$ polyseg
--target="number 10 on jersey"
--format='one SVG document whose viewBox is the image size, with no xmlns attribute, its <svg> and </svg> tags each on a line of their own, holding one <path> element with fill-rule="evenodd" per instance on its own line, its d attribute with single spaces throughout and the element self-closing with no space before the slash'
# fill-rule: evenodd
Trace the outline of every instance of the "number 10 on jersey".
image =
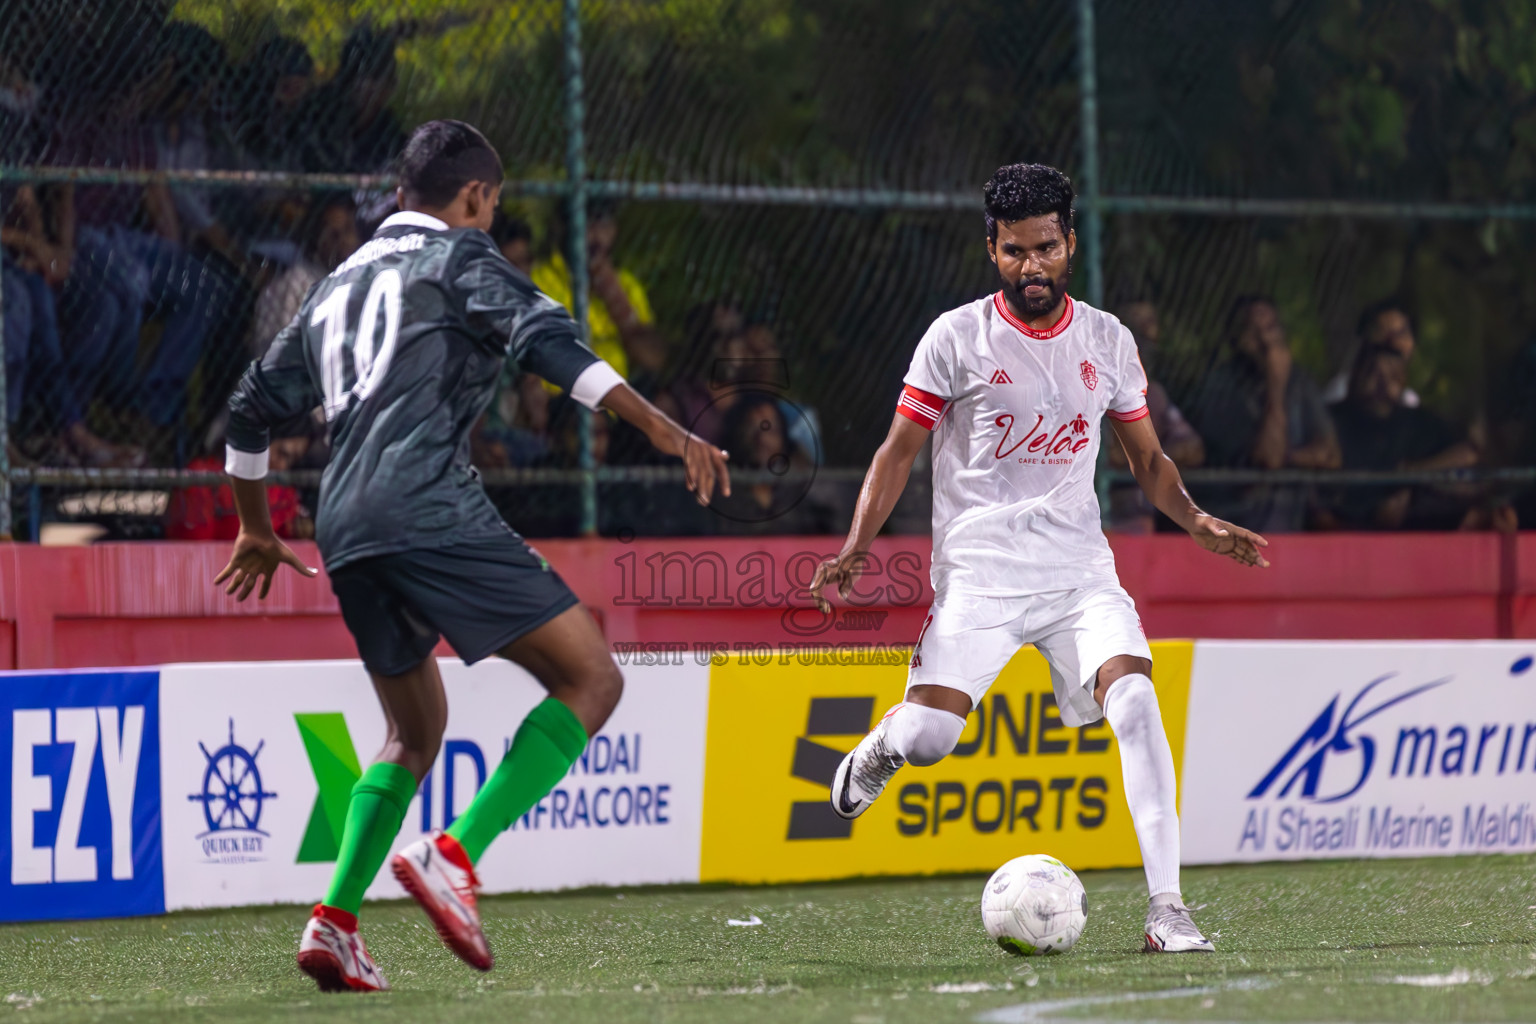
<svg viewBox="0 0 1536 1024">
<path fill-rule="evenodd" d="M 387 372 L 394 352 L 400 324 L 403 285 L 400 273 L 394 269 L 383 269 L 372 279 L 355 330 L 348 330 L 347 313 L 353 283 L 341 284 L 314 309 L 309 326 L 323 328 L 321 371 L 326 420 L 331 421 L 348 407 L 352 400 L 365 401 Z M 381 312 L 384 320 L 382 338 L 378 338 Z"/>
</svg>

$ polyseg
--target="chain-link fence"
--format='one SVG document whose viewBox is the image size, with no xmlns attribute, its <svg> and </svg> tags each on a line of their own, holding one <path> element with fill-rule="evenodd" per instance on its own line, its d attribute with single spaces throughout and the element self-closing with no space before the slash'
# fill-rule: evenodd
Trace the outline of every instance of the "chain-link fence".
<svg viewBox="0 0 1536 1024">
<path fill-rule="evenodd" d="M 581 415 L 534 379 L 511 377 L 475 434 L 473 457 L 508 516 L 529 535 L 842 531 L 864 466 L 886 429 L 912 346 L 935 315 L 996 288 L 980 222 L 980 185 L 1001 162 L 1051 162 L 1072 173 L 1080 194 L 1075 292 L 1132 326 L 1155 380 L 1153 415 L 1200 497 L 1267 528 L 1508 525 L 1531 494 L 1536 384 L 1532 302 L 1522 284 L 1536 255 L 1529 167 L 1536 154 L 1536 62 L 1517 45 L 1525 4 L 1447 6 L 1424 0 L 1365 5 L 1039 0 L 1010 4 L 779 0 L 411 2 L 0 0 L 0 205 L 4 218 L 5 480 L 16 533 L 36 537 L 45 524 L 89 523 L 113 536 L 215 537 L 234 528 L 218 479 L 224 397 L 316 280 L 348 255 L 391 207 L 390 164 L 411 124 L 445 115 L 475 122 L 501 150 L 509 173 L 497 242 L 547 292 L 584 314 L 591 344 L 659 405 L 734 451 L 746 487 L 710 511 L 691 507 L 677 471 L 609 418 Z M 302 424 L 274 456 L 283 528 L 302 533 L 327 443 L 321 428 Z M 1252 438 L 1273 405 L 1284 407 L 1287 448 L 1281 461 L 1256 459 Z M 1113 526 L 1156 526 L 1122 478 L 1105 505 Z M 1277 344 L 1295 364 L 1282 402 L 1265 396 Z M 915 486 L 895 526 L 925 529 L 925 497 Z"/>
</svg>

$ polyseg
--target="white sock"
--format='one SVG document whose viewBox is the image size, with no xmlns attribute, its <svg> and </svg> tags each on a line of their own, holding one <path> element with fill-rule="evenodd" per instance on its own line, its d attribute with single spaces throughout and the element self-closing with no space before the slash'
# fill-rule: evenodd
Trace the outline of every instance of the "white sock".
<svg viewBox="0 0 1536 1024">
<path fill-rule="evenodd" d="M 1155 903 L 1160 896 L 1180 899 L 1180 842 L 1175 769 L 1151 678 L 1140 673 L 1121 677 L 1109 686 L 1103 709 L 1119 744 L 1125 793 L 1143 857 L 1149 893 Z"/>
<path fill-rule="evenodd" d="M 937 763 L 952 751 L 965 727 L 965 719 L 953 713 L 916 704 L 904 702 L 893 707 L 886 715 L 884 722 L 887 743 L 891 750 L 901 755 L 908 764 L 921 767 Z"/>
</svg>

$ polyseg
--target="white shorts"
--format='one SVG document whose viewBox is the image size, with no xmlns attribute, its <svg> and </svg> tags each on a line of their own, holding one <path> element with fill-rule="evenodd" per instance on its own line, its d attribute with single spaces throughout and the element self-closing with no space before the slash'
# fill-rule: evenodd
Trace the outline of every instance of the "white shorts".
<svg viewBox="0 0 1536 1024">
<path fill-rule="evenodd" d="M 1039 594 L 1018 598 L 1000 598 L 950 592 L 936 595 L 912 656 L 907 685 L 941 685 L 971 694 L 973 707 L 982 699 L 1002 669 L 1024 644 L 1033 644 L 1050 665 L 1053 687 L 1063 722 L 1072 727 L 1100 720 L 1103 712 L 1093 695 L 1100 666 L 1120 654 L 1151 660 L 1151 653 L 1133 601 L 1118 584 L 1105 586 Z"/>
</svg>

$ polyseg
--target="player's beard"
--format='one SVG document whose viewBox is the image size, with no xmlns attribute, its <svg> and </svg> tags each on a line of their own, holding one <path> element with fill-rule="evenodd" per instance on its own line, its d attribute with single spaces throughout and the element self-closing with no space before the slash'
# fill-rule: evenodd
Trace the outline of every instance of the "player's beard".
<svg viewBox="0 0 1536 1024">
<path fill-rule="evenodd" d="M 1042 275 L 1024 278 L 1017 281 L 1001 280 L 1012 306 L 1026 319 L 1036 317 L 1049 312 L 1058 304 L 1066 293 L 1072 269 L 1070 259 L 1061 277 L 1054 279 Z M 1025 289 L 1031 285 L 1041 285 L 1046 289 L 1035 297 L 1028 296 Z"/>
</svg>

